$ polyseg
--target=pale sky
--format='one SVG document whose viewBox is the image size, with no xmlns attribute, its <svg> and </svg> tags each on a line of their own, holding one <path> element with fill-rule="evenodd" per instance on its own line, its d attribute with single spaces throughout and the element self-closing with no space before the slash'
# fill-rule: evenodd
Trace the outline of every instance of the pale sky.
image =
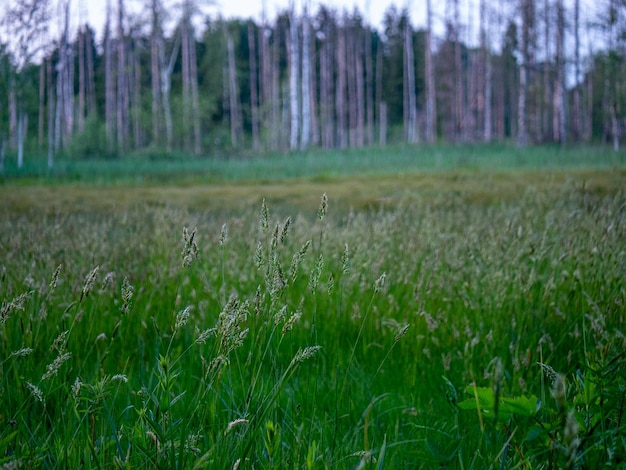
<svg viewBox="0 0 626 470">
<path fill-rule="evenodd" d="M 425 14 L 425 0 L 334 0 L 322 1 L 308 0 L 309 10 L 315 13 L 321 4 L 340 10 L 346 9 L 351 12 L 356 6 L 363 15 L 366 21 L 377 26 L 381 24 L 385 12 L 390 5 L 394 4 L 400 9 L 404 6 L 410 6 L 412 22 L 417 25 L 422 25 Z M 261 19 L 264 1 L 258 0 L 200 0 L 203 12 L 215 16 L 219 14 L 226 18 L 239 18 L 246 19 L 251 17 L 257 20 Z M 86 17 L 93 27 L 99 31 L 104 23 L 106 8 L 106 0 L 70 0 L 72 4 L 73 16 L 73 23 L 84 22 Z M 276 17 L 277 13 L 289 8 L 290 0 L 269 0 L 265 0 L 266 17 L 271 21 Z M 125 0 L 128 11 L 141 12 L 141 5 L 148 2 L 145 0 Z M 162 0 L 168 10 L 178 2 L 174 0 Z M 304 0 L 294 0 L 297 10 L 301 11 Z M 113 11 L 116 12 L 117 0 L 111 0 Z"/>
</svg>

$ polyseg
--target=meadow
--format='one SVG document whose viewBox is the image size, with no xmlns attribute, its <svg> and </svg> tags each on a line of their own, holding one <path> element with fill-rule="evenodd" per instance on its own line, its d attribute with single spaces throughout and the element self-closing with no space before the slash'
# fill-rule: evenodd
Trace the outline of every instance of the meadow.
<svg viewBox="0 0 626 470">
<path fill-rule="evenodd" d="M 593 468 L 626 466 L 626 427 L 623 423 L 626 397 L 626 170 L 611 156 L 594 166 L 588 160 L 555 166 L 521 153 L 494 166 L 486 160 L 441 167 L 369 169 L 310 169 L 295 175 L 276 164 L 260 179 L 227 164 L 218 176 L 184 168 L 170 179 L 141 171 L 120 178 L 79 172 L 73 175 L 32 175 L 5 179 L 0 187 L 0 465 L 4 468 L 224 468 L 289 469 L 360 468 L 384 469 Z"/>
</svg>

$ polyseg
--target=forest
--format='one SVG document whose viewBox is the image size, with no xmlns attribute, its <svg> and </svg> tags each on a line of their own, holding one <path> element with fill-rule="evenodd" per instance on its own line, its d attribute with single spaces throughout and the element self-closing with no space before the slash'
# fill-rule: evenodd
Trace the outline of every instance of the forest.
<svg viewBox="0 0 626 470">
<path fill-rule="evenodd" d="M 162 0 L 143 0 L 140 13 L 130 13 L 127 0 L 108 0 L 104 25 L 73 24 L 69 0 L 12 0 L 0 19 L 0 166 L 10 159 L 20 168 L 26 158 L 46 158 L 50 168 L 57 158 L 86 159 L 141 157 L 223 157 L 305 150 L 311 148 L 338 149 L 405 143 L 513 142 L 520 146 L 549 143 L 604 143 L 618 151 L 626 119 L 626 4 L 619 0 L 607 0 L 588 5 L 580 0 L 518 0 L 514 2 L 480 1 L 473 16 L 464 1 L 450 0 L 434 7 L 431 0 L 412 8 L 425 8 L 424 24 L 414 25 L 408 8 L 389 7 L 380 26 L 371 25 L 357 9 L 346 11 L 322 5 L 314 9 L 291 7 L 271 19 L 229 19 L 203 14 L 197 0 L 184 0 L 172 7 Z M 52 11 L 64 12 L 54 22 Z"/>
</svg>

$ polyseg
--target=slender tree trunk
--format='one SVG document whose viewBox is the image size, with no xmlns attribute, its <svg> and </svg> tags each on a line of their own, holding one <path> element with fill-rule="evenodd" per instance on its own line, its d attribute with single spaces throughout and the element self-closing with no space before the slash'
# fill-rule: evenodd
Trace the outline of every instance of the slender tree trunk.
<svg viewBox="0 0 626 470">
<path fill-rule="evenodd" d="M 18 169 L 22 168 L 23 164 L 24 156 L 24 143 L 26 138 L 28 123 L 28 116 L 24 110 L 20 110 L 18 114 L 17 135 L 17 165 Z"/>
<path fill-rule="evenodd" d="M 258 75 L 257 64 L 256 41 L 256 37 L 254 28 L 254 24 L 251 20 L 248 24 L 248 44 L 249 48 L 250 98 L 251 120 L 253 147 L 254 152 L 258 152 L 260 148 L 259 129 L 259 115 L 258 92 Z"/>
<path fill-rule="evenodd" d="M 14 75 L 10 73 L 9 80 L 8 102 L 9 108 L 9 148 L 15 148 L 17 144 L 17 136 L 18 114 L 18 104 L 16 88 Z"/>
<path fill-rule="evenodd" d="M 309 19 L 308 25 L 310 32 L 310 38 L 308 51 L 304 52 L 309 56 L 309 80 L 310 100 L 311 144 L 318 147 L 320 140 L 320 133 L 318 97 L 318 66 L 316 48 L 315 34 L 311 34 L 311 29 L 312 27 L 310 17 Z"/>
<path fill-rule="evenodd" d="M 261 69 L 259 80 L 260 86 L 260 106 L 259 113 L 260 125 L 264 139 L 269 139 L 270 147 L 272 143 L 269 138 L 272 132 L 271 109 L 272 105 L 272 75 L 270 43 L 269 42 L 271 31 L 265 20 L 265 15 L 260 29 L 259 27 L 259 41 L 260 47 Z"/>
<path fill-rule="evenodd" d="M 91 29 L 87 28 L 85 41 L 86 45 L 86 61 L 87 101 L 87 110 L 88 116 L 95 116 L 97 112 L 96 100 L 95 85 L 94 60 L 93 53 L 93 38 L 91 33 Z"/>
<path fill-rule="evenodd" d="M 46 88 L 46 76 L 47 64 L 49 60 L 44 58 L 39 69 L 39 91 L 38 114 L 38 145 L 39 149 L 43 149 L 44 144 L 45 122 L 46 117 L 45 114 Z"/>
<path fill-rule="evenodd" d="M 386 145 L 387 127 L 387 108 L 386 103 L 382 101 L 383 81 L 384 74 L 383 63 L 383 45 L 379 43 L 377 47 L 376 56 L 376 76 L 375 103 L 377 111 L 378 139 L 378 143 L 381 147 Z"/>
<path fill-rule="evenodd" d="M 126 41 L 124 30 L 124 0 L 118 0 L 117 46 L 117 104 L 116 108 L 117 112 L 117 141 L 118 149 L 123 152 L 127 149 L 128 134 L 129 98 L 128 62 L 127 58 Z"/>
<path fill-rule="evenodd" d="M 161 37 L 159 37 L 158 42 L 159 51 L 161 66 L 161 99 L 163 106 L 163 111 L 166 136 L 166 149 L 171 152 L 173 148 L 173 126 L 170 100 L 171 82 L 171 78 L 180 46 L 180 35 L 176 35 L 175 41 L 168 62 L 165 56 L 165 46 Z"/>
<path fill-rule="evenodd" d="M 346 130 L 346 105 L 345 101 L 346 93 L 346 48 L 345 27 L 337 27 L 337 34 L 336 62 L 337 66 L 337 82 L 335 90 L 335 105 L 337 116 L 337 138 L 340 149 L 348 147 L 348 138 Z"/>
<path fill-rule="evenodd" d="M 77 130 L 80 135 L 84 132 L 85 124 L 86 94 L 86 76 L 85 53 L 86 48 L 85 41 L 85 31 L 80 27 L 78 34 L 78 74 L 79 80 L 77 119 Z"/>
<path fill-rule="evenodd" d="M 365 144 L 365 85 L 363 65 L 363 41 L 362 39 L 363 31 L 359 24 L 355 25 L 353 40 L 354 40 L 354 51 L 355 65 L 354 67 L 356 99 L 356 129 L 355 142 L 357 147 L 363 147 Z"/>
<path fill-rule="evenodd" d="M 466 134 L 465 109 L 464 76 L 462 64 L 461 49 L 460 16 L 459 0 L 454 0 L 454 67 L 455 73 L 454 77 L 455 81 L 455 139 L 464 141 L 467 137 Z"/>
<path fill-rule="evenodd" d="M 134 145 L 136 149 L 143 147 L 144 143 L 142 122 L 141 115 L 142 98 L 141 77 L 141 63 L 138 51 L 133 49 L 132 53 L 131 62 L 133 65 L 133 79 L 132 102 L 133 133 Z"/>
<path fill-rule="evenodd" d="M 162 142 L 161 136 L 162 132 L 161 93 L 160 49 L 159 44 L 161 34 L 160 21 L 160 5 L 159 0 L 152 0 L 152 5 L 151 10 L 152 20 L 150 41 L 151 75 L 152 105 L 151 106 L 152 114 L 151 118 L 152 130 L 152 139 L 153 145 L 159 146 Z"/>
<path fill-rule="evenodd" d="M 227 40 L 228 70 L 229 90 L 230 123 L 231 125 L 231 142 L 233 147 L 237 148 L 239 144 L 241 132 L 241 128 L 239 110 L 239 103 L 236 70 L 234 46 L 234 41 L 230 33 L 227 33 Z"/>
<path fill-rule="evenodd" d="M 550 13 L 551 9 L 549 0 L 544 0 L 544 9 L 543 14 L 544 18 L 544 50 L 545 60 L 542 68 L 543 90 L 543 101 L 541 104 L 542 115 L 541 124 L 541 135 L 544 141 L 552 141 L 556 138 L 555 129 L 553 121 L 557 118 L 553 108 L 553 100 L 555 91 L 553 91 L 552 69 L 551 60 L 552 55 L 550 46 L 551 42 L 551 29 L 552 21 L 550 17 Z"/>
<path fill-rule="evenodd" d="M 115 90 L 113 68 L 113 48 L 111 34 L 111 26 L 110 24 L 111 10 L 110 0 L 108 0 L 104 35 L 104 50 L 105 72 L 105 128 L 108 146 L 111 151 L 115 146 Z"/>
<path fill-rule="evenodd" d="M 302 73 L 301 77 L 302 115 L 302 120 L 300 150 L 305 150 L 309 147 L 311 138 L 311 60 L 310 51 L 311 47 L 310 28 L 310 21 L 308 15 L 308 11 L 305 6 L 302 22 Z"/>
<path fill-rule="evenodd" d="M 365 66 L 365 109 L 367 126 L 366 124 L 366 136 L 365 141 L 366 145 L 372 145 L 374 142 L 374 129 L 375 125 L 374 118 L 374 75 L 372 55 L 372 33 L 369 27 L 364 30 L 364 44 Z"/>
<path fill-rule="evenodd" d="M 486 0 L 481 0 L 480 8 L 481 22 L 481 48 L 483 56 L 484 76 L 482 91 L 483 101 L 482 107 L 483 111 L 483 141 L 488 142 L 492 141 L 492 89 L 493 85 L 492 80 L 492 60 L 490 50 L 490 45 L 489 22 L 487 16 L 487 7 Z"/>
<path fill-rule="evenodd" d="M 299 37 L 296 13 L 292 7 L 290 14 L 289 39 L 287 40 L 289 52 L 289 63 L 290 117 L 290 150 L 295 150 L 298 148 L 300 121 L 299 85 L 300 79 L 299 73 L 300 69 L 299 44 Z"/>
<path fill-rule="evenodd" d="M 191 88 L 191 101 L 193 125 L 193 141 L 194 145 L 193 150 L 195 156 L 199 156 L 202 151 L 202 142 L 201 123 L 199 99 L 198 80 L 196 46 L 195 38 L 193 34 L 191 36 L 190 58 Z"/>
<path fill-rule="evenodd" d="M 54 163 L 54 157 L 55 151 L 54 140 L 55 132 L 54 134 L 55 116 L 55 106 L 53 82 L 52 78 L 53 74 L 51 61 L 47 61 L 48 89 L 48 168 L 52 168 Z"/>
<path fill-rule="evenodd" d="M 332 148 L 335 144 L 334 136 L 335 134 L 335 122 L 333 116 L 333 107 L 332 103 L 333 91 L 333 71 L 332 67 L 333 61 L 333 46 L 332 33 L 330 25 L 326 24 L 323 31 L 324 37 L 321 48 L 320 57 L 320 114 L 322 129 L 322 148 Z"/>
<path fill-rule="evenodd" d="M 554 108 L 553 112 L 554 118 L 554 128 L 553 133 L 557 142 L 564 143 L 567 141 L 566 128 L 565 95 L 565 66 L 564 53 L 565 31 L 565 18 L 563 0 L 557 0 L 557 16 L 556 35 L 555 39 L 556 45 L 556 73 L 554 89 Z"/>
<path fill-rule="evenodd" d="M 533 23 L 534 9 L 533 0 L 521 0 L 522 20 L 521 48 L 522 54 L 522 63 L 520 64 L 519 79 L 518 110 L 518 131 L 517 140 L 518 146 L 522 147 L 528 144 L 529 139 L 528 134 L 527 121 L 528 123 L 527 110 L 528 80 L 528 69 L 530 62 L 530 46 Z"/>
<path fill-rule="evenodd" d="M 59 134 L 57 144 L 59 148 L 64 147 L 70 140 L 73 134 L 74 120 L 74 68 L 73 51 L 69 41 L 70 5 L 70 1 L 65 2 L 64 25 L 59 53 L 59 58 L 57 78 L 58 83 L 57 92 L 57 109 L 60 113 L 59 118 Z"/>
<path fill-rule="evenodd" d="M 437 124 L 436 108 L 435 85 L 434 71 L 432 55 L 432 13 L 431 0 L 427 0 L 427 27 L 425 35 L 426 40 L 425 49 L 425 70 L 426 92 L 426 112 L 425 135 L 427 143 L 431 144 L 436 141 L 436 132 Z"/>
<path fill-rule="evenodd" d="M 406 84 L 406 100 L 405 105 L 407 109 L 407 120 L 405 123 L 405 133 L 408 143 L 414 143 L 418 142 L 417 127 L 417 111 L 415 81 L 415 63 L 414 59 L 412 30 L 408 18 L 407 19 L 404 34 L 404 56 Z"/>
<path fill-rule="evenodd" d="M 282 148 L 281 129 L 283 129 L 281 118 L 281 100 L 280 75 L 280 57 L 279 38 L 281 37 L 277 23 L 275 37 L 272 46 L 271 88 L 271 132 L 272 136 L 271 141 L 271 146 L 272 150 L 276 150 Z"/>
<path fill-rule="evenodd" d="M 578 142 L 582 138 L 581 102 L 580 91 L 582 85 L 580 82 L 580 0 L 574 0 L 574 58 L 575 80 L 573 92 L 572 129 L 573 139 Z"/>
</svg>

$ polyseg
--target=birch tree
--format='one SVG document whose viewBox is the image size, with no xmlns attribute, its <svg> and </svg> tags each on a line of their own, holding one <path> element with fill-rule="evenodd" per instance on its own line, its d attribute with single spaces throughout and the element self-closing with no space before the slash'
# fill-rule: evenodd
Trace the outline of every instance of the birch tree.
<svg viewBox="0 0 626 470">
<path fill-rule="evenodd" d="M 417 126 L 417 111 L 415 81 L 415 67 L 413 47 L 413 36 L 408 14 L 407 16 L 404 31 L 404 52 L 405 74 L 406 82 L 405 86 L 406 90 L 406 99 L 404 104 L 407 110 L 406 112 L 407 120 L 404 124 L 405 126 L 405 137 L 409 143 L 415 143 L 418 141 Z"/>
<path fill-rule="evenodd" d="M 436 128 L 437 118 L 436 107 L 435 84 L 432 51 L 432 36 L 433 18 L 431 0 L 426 0 L 426 17 L 427 19 L 425 37 L 425 69 L 426 95 L 425 138 L 428 143 L 434 143 L 436 139 Z"/>
<path fill-rule="evenodd" d="M 553 130 L 553 134 L 556 141 L 563 143 L 567 141 L 566 126 L 565 91 L 565 69 L 566 67 L 564 54 L 565 40 L 565 14 L 563 0 L 557 0 L 556 6 L 557 20 L 555 32 L 555 40 L 556 50 L 555 63 L 556 71 L 554 89 L 554 109 L 553 113 L 554 117 Z"/>
<path fill-rule="evenodd" d="M 289 20 L 288 46 L 289 54 L 289 91 L 290 113 L 290 150 L 295 150 L 298 148 L 300 124 L 300 107 L 299 96 L 300 74 L 300 50 L 298 24 L 295 9 L 292 4 L 290 11 Z"/>
<path fill-rule="evenodd" d="M 17 165 L 19 169 L 23 166 L 24 144 L 28 126 L 28 116 L 24 102 L 25 95 L 27 91 L 21 79 L 24 70 L 32 61 L 35 56 L 45 44 L 41 39 L 48 31 L 50 17 L 49 12 L 49 0 L 21 0 L 5 10 L 2 22 L 7 28 L 8 35 L 12 39 L 11 43 L 14 47 L 13 56 L 15 60 L 14 68 L 9 67 L 9 77 L 8 84 L 10 124 L 9 129 L 9 141 L 17 144 Z"/>
<path fill-rule="evenodd" d="M 518 123 L 517 136 L 517 142 L 518 146 L 522 147 L 528 144 L 529 139 L 528 130 L 528 117 L 527 112 L 528 90 L 528 76 L 531 59 L 531 46 L 534 24 L 534 4 L 533 0 L 520 0 L 521 20 L 521 61 L 519 73 L 518 112 L 517 119 Z"/>
</svg>

